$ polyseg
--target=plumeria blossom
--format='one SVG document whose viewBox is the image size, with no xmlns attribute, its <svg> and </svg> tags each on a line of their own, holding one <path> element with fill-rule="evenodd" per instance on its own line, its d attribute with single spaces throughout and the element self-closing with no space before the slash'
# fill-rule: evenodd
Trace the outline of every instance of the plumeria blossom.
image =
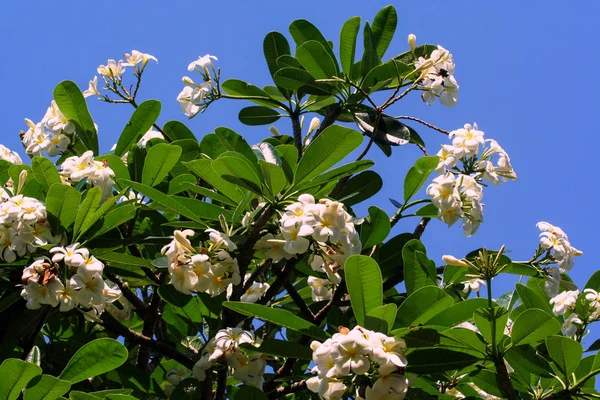
<svg viewBox="0 0 600 400">
<path fill-rule="evenodd" d="M 75 183 L 85 179 L 93 185 L 101 188 L 103 193 L 103 200 L 112 196 L 112 191 L 114 183 L 113 179 L 115 175 L 113 170 L 109 167 L 107 161 L 95 161 L 93 153 L 90 149 L 80 156 L 71 156 L 66 159 L 61 166 L 61 175 L 70 181 Z"/>
<path fill-rule="evenodd" d="M 449 108 L 457 104 L 459 87 L 455 78 L 453 75 L 455 67 L 452 54 L 441 46 L 432 52 L 429 58 L 420 57 L 415 64 L 415 70 L 421 72 L 419 89 L 423 90 L 422 99 L 429 105 L 433 104 L 438 97 L 441 103 Z"/>
<path fill-rule="evenodd" d="M 347 389 L 345 382 L 347 377 L 363 376 L 370 371 L 378 370 L 378 378 L 366 391 L 368 399 L 396 398 L 403 399 L 408 389 L 408 382 L 404 375 L 398 373 L 399 369 L 407 366 L 407 360 L 404 351 L 406 345 L 404 340 L 392 337 L 357 326 L 351 330 L 340 326 L 340 331 L 324 342 L 313 341 L 310 346 L 313 352 L 312 359 L 315 365 L 311 371 L 314 376 L 307 380 L 307 388 L 323 398 L 332 399 L 341 399 Z"/>
<path fill-rule="evenodd" d="M 552 257 L 558 264 L 562 271 L 569 271 L 574 265 L 574 257 L 580 256 L 584 253 L 577 249 L 570 244 L 568 237 L 560 228 L 543 221 L 535 225 L 542 231 L 540 234 L 540 246 L 545 249 L 551 252 Z"/>
<path fill-rule="evenodd" d="M 191 72 L 198 68 L 203 70 L 212 65 L 212 60 L 217 60 L 219 59 L 215 56 L 208 54 L 199 57 L 198 60 L 192 62 L 188 65 L 187 69 Z"/>
<path fill-rule="evenodd" d="M 111 80 L 115 79 L 119 79 L 125 71 L 125 65 L 122 60 L 116 61 L 112 59 L 109 59 L 106 65 L 100 65 L 97 69 L 98 74 L 106 77 Z"/>
<path fill-rule="evenodd" d="M 98 80 L 97 76 L 94 76 L 94 77 L 89 83 L 88 89 L 86 90 L 82 93 L 85 98 L 95 95 L 99 96 L 101 95 L 97 87 L 97 84 Z"/>
<path fill-rule="evenodd" d="M 55 262 L 63 261 L 67 266 L 76 268 L 84 265 L 85 261 L 89 256 L 89 250 L 84 248 L 79 248 L 80 244 L 79 243 L 75 243 L 64 247 L 55 247 L 50 250 L 50 253 L 53 254 L 52 261 Z"/>
<path fill-rule="evenodd" d="M 553 313 L 558 316 L 559 315 L 565 315 L 568 311 L 573 309 L 577 301 L 577 297 L 579 296 L 579 290 L 573 291 L 565 291 L 560 293 L 556 296 L 550 299 L 550 304 L 553 305 Z"/>
<path fill-rule="evenodd" d="M 464 284 L 464 287 L 463 292 L 466 293 L 470 290 L 476 293 L 480 291 L 481 287 L 486 284 L 484 280 L 478 278 L 474 278 L 462 283 Z"/>
<path fill-rule="evenodd" d="M 158 63 L 157 58 L 149 54 L 143 53 L 137 50 L 132 50 L 131 54 L 127 53 L 123 56 L 127 62 L 122 65 L 125 66 L 129 66 L 134 67 L 138 65 L 136 64 L 142 63 L 142 69 L 144 69 L 150 59 Z"/>
<path fill-rule="evenodd" d="M 330 300 L 333 296 L 335 286 L 332 282 L 327 279 L 323 279 L 311 276 L 309 276 L 307 280 L 307 284 L 311 287 L 311 296 L 313 301 L 317 301 Z"/>
<path fill-rule="evenodd" d="M 19 154 L 0 144 L 0 160 L 8 161 L 9 162 L 16 165 L 19 165 L 23 163 L 21 158 Z"/>
<path fill-rule="evenodd" d="M 484 138 L 483 140 L 484 133 L 478 129 L 476 122 L 474 125 L 469 124 L 465 124 L 464 128 L 455 130 L 450 133 L 449 138 L 453 139 L 452 142 L 452 146 L 454 149 L 454 156 L 459 159 L 465 157 L 470 157 L 478 154 L 480 145 L 484 146 Z"/>
<path fill-rule="evenodd" d="M 561 329 L 561 331 L 565 336 L 569 337 L 573 337 L 577 334 L 578 329 L 583 323 L 576 313 L 571 313 L 565 320 Z"/>
</svg>

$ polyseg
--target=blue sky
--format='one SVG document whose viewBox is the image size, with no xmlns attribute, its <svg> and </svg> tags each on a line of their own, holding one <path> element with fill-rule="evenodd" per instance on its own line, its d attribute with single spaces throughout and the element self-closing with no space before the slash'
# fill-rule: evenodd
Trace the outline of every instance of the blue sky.
<svg viewBox="0 0 600 400">
<path fill-rule="evenodd" d="M 586 253 L 577 260 L 571 276 L 581 286 L 599 266 L 600 250 L 595 238 L 599 220 L 593 203 L 599 192 L 592 180 L 597 170 L 596 150 L 600 145 L 596 122 L 600 81 L 594 77 L 599 58 L 596 49 L 600 31 L 596 18 L 600 11 L 600 2 L 581 1 L 576 8 L 563 2 L 394 2 L 399 14 L 398 30 L 387 57 L 406 50 L 406 35 L 416 33 L 418 42 L 440 44 L 453 52 L 460 91 L 459 104 L 450 110 L 438 103 L 426 107 L 416 94 L 399 103 L 392 113 L 417 116 L 451 131 L 468 122 L 477 122 L 488 138 L 495 138 L 509 154 L 520 179 L 485 191 L 485 222 L 473 238 L 464 238 L 458 226 L 449 229 L 439 221 L 432 221 L 423 239 L 431 256 L 439 265 L 441 254 L 462 255 L 481 246 L 496 248 L 505 243 L 513 259 L 528 259 L 538 244 L 537 221 L 548 221 L 565 229 L 574 245 Z M 0 25 L 2 60 L 0 71 L 2 130 L 0 142 L 24 155 L 17 133 L 25 128 L 23 117 L 39 121 L 50 102 L 54 86 L 63 79 L 75 80 L 84 90 L 96 71 L 96 67 L 135 49 L 155 55 L 160 63 L 148 65 L 139 99 L 157 99 L 164 102 L 160 122 L 176 119 L 186 122 L 199 138 L 220 126 L 227 126 L 245 135 L 252 144 L 269 135 L 267 127 L 246 127 L 237 121 L 237 112 L 248 103 L 232 101 L 216 102 L 205 114 L 187 122 L 175 99 L 182 87 L 187 64 L 206 52 L 218 56 L 223 78 L 239 78 L 261 86 L 272 83 L 262 54 L 262 39 L 272 29 L 287 34 L 287 27 L 294 19 L 305 18 L 317 25 L 327 38 L 337 43 L 343 21 L 356 14 L 369 21 L 389 1 L 231 1 L 212 2 L 122 2 L 109 6 L 84 1 L 14 2 L 3 6 Z M 367 205 L 378 205 L 391 214 L 395 210 L 387 198 L 402 198 L 402 177 L 420 154 L 416 148 L 397 148 L 388 160 L 376 148 L 370 154 L 384 180 L 384 189 L 359 211 L 365 212 Z M 99 128 L 101 150 L 107 153 L 133 111 L 129 106 L 102 103 L 89 98 L 89 108 Z M 448 139 L 436 132 L 415 125 L 432 154 Z M 413 230 L 417 220 L 406 220 L 395 227 L 393 234 Z M 509 287 L 503 279 L 495 295 Z M 277 124 L 283 132 L 291 130 L 282 123 Z"/>
</svg>

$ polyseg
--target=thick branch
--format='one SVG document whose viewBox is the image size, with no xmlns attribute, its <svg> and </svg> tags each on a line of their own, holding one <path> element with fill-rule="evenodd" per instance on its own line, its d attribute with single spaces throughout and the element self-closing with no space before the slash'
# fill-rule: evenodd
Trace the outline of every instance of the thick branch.
<svg viewBox="0 0 600 400">
<path fill-rule="evenodd" d="M 299 308 L 304 315 L 306 319 L 312 323 L 315 319 L 314 315 L 306 303 L 299 294 L 296 289 L 291 282 L 287 281 L 284 283 L 284 287 L 288 294 Z"/>
<path fill-rule="evenodd" d="M 303 149 L 302 134 L 299 117 L 299 114 L 293 112 L 290 116 L 292 123 L 292 127 L 295 147 L 297 148 L 298 152 L 298 158 L 299 160 L 302 156 Z"/>
<path fill-rule="evenodd" d="M 515 390 L 513 386 L 505 364 L 503 359 L 495 362 L 495 366 L 498 377 L 500 381 L 500 388 L 501 390 L 508 400 L 517 400 L 517 395 Z"/>
<path fill-rule="evenodd" d="M 102 314 L 101 318 L 103 326 L 108 330 L 127 339 L 129 342 L 143 346 L 146 346 L 178 362 L 187 368 L 192 369 L 195 363 L 192 359 L 170 346 L 152 339 L 146 336 L 132 330 L 119 323 L 114 317 L 107 312 Z"/>
<path fill-rule="evenodd" d="M 330 106 L 329 112 L 325 116 L 321 123 L 320 127 L 316 132 L 314 136 L 315 140 L 325 129 L 333 124 L 341 114 L 343 110 L 342 106 L 339 102 L 335 104 Z"/>
<path fill-rule="evenodd" d="M 281 291 L 285 284 L 288 280 L 291 274 L 299 260 L 295 258 L 288 261 L 277 275 L 277 278 L 257 303 L 265 305 L 270 301 Z"/>
<path fill-rule="evenodd" d="M 147 310 L 147 315 L 144 319 L 144 323 L 142 329 L 142 335 L 151 338 L 154 336 L 158 321 L 161 316 L 161 309 L 163 304 L 162 300 L 157 291 L 157 287 L 154 286 L 151 303 Z M 149 361 L 149 352 L 147 347 L 140 346 L 136 363 L 139 368 L 147 369 Z"/>
<path fill-rule="evenodd" d="M 420 239 L 424 232 L 431 218 L 425 217 L 421 219 L 421 220 L 417 226 L 414 231 L 414 235 L 418 238 Z"/>
<path fill-rule="evenodd" d="M 105 275 L 109 278 L 109 280 L 115 283 L 120 290 L 122 294 L 133 306 L 137 312 L 141 315 L 146 315 L 145 311 L 147 307 L 144 303 L 136 294 L 132 292 L 128 285 L 118 276 L 110 272 L 105 271 Z"/>
<path fill-rule="evenodd" d="M 306 380 L 301 380 L 290 385 L 283 387 L 278 388 L 273 392 L 269 394 L 269 399 L 277 399 L 285 396 L 288 394 L 293 393 L 304 390 L 306 387 Z"/>
</svg>

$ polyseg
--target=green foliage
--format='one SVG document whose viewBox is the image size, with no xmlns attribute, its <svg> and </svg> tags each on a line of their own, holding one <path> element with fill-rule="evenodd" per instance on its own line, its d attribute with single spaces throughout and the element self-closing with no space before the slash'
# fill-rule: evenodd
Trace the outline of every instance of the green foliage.
<svg viewBox="0 0 600 400">
<path fill-rule="evenodd" d="M 127 360 L 128 352 L 126 348 L 116 340 L 107 338 L 100 338 L 92 341 L 81 347 L 69 361 L 67 365 L 59 376 L 60 379 L 74 383 L 108 372 L 120 366 Z"/>
<path fill-rule="evenodd" d="M 364 326 L 367 314 L 383 304 L 383 297 L 381 272 L 378 265 L 374 260 L 369 257 L 358 255 L 347 258 L 344 268 L 346 282 L 351 301 L 353 313 L 359 325 Z"/>
</svg>

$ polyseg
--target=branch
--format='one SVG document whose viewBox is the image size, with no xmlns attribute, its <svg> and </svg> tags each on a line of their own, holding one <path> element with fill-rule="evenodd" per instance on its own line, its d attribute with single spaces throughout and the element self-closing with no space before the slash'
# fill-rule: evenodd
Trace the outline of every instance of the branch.
<svg viewBox="0 0 600 400">
<path fill-rule="evenodd" d="M 195 362 L 190 358 L 169 345 L 159 342 L 132 330 L 126 327 L 119 322 L 111 315 L 107 312 L 104 312 L 101 317 L 102 325 L 108 330 L 116 334 L 125 338 L 132 343 L 148 347 L 178 362 L 189 369 L 193 369 Z"/>
<path fill-rule="evenodd" d="M 343 110 L 341 103 L 337 103 L 330 106 L 330 110 L 325 116 L 321 123 L 320 127 L 316 132 L 313 140 L 317 138 L 325 129 L 333 124 L 341 114 Z"/>
<path fill-rule="evenodd" d="M 420 239 L 426 228 L 431 218 L 427 217 L 423 217 L 417 226 L 414 231 L 414 235 L 419 239 Z"/>
<path fill-rule="evenodd" d="M 123 281 L 120 277 L 110 272 L 104 271 L 105 275 L 107 276 L 109 280 L 115 283 L 120 290 L 123 296 L 131 303 L 138 313 L 142 315 L 146 315 L 146 310 L 147 306 L 136 294 L 132 292 L 127 283 Z"/>
<path fill-rule="evenodd" d="M 423 120 L 415 117 L 409 116 L 397 116 L 394 118 L 399 119 L 404 119 L 414 121 L 426 126 L 432 129 L 447 135 L 450 135 L 450 132 L 441 128 L 438 127 Z"/>
<path fill-rule="evenodd" d="M 161 316 L 161 309 L 163 304 L 162 300 L 157 291 L 157 287 L 154 287 L 153 290 L 151 303 L 147 310 L 147 315 L 144 319 L 144 323 L 142 329 L 142 335 L 150 338 L 154 337 L 158 321 Z M 141 368 L 147 369 L 149 361 L 149 352 L 147 347 L 141 346 L 139 350 L 136 365 Z"/>
<path fill-rule="evenodd" d="M 269 394 L 269 399 L 277 399 L 285 396 L 288 394 L 297 392 L 306 389 L 306 380 L 302 380 L 297 382 L 293 383 L 288 386 L 278 388 L 273 392 Z"/>
<path fill-rule="evenodd" d="M 220 369 L 217 374 L 217 386 L 214 398 L 216 400 L 225 400 L 225 394 L 227 383 L 227 370 L 225 369 Z"/>
<path fill-rule="evenodd" d="M 495 367 L 496 369 L 497 375 L 500 381 L 500 388 L 503 393 L 507 398 L 509 400 L 517 400 L 517 395 L 515 390 L 510 379 L 506 366 L 503 359 L 501 359 L 494 362 Z"/>
<path fill-rule="evenodd" d="M 300 123 L 299 114 L 295 112 L 290 114 L 290 116 L 292 123 L 292 127 L 295 147 L 297 148 L 298 152 L 298 161 L 302 157 L 303 147 L 302 137 L 302 133 Z"/>
<path fill-rule="evenodd" d="M 312 323 L 314 324 L 315 316 L 302 298 L 299 294 L 296 289 L 291 282 L 287 281 L 284 283 L 284 287 L 288 294 L 299 308 L 306 318 Z"/>
<path fill-rule="evenodd" d="M 266 305 L 270 301 L 279 293 L 286 283 L 299 260 L 295 257 L 294 259 L 288 260 L 284 266 L 278 274 L 276 279 L 262 297 L 258 300 L 258 304 Z"/>
</svg>

